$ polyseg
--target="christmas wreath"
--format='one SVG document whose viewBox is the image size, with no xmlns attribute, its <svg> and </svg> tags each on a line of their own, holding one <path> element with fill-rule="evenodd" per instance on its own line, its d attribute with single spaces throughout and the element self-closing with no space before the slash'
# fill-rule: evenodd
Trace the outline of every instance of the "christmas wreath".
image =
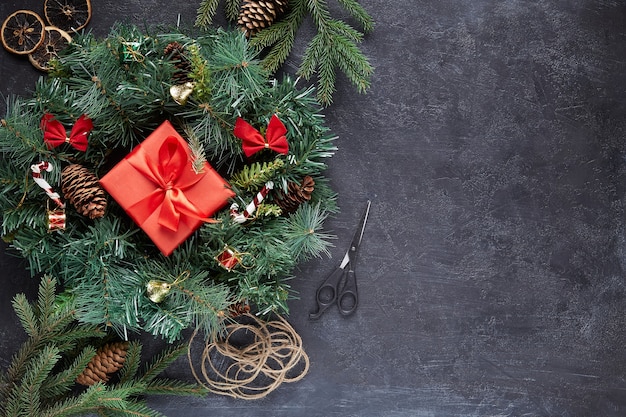
<svg viewBox="0 0 626 417">
<path fill-rule="evenodd" d="M 0 125 L 2 237 L 24 258 L 33 274 L 45 272 L 61 279 L 66 295 L 74 300 L 78 320 L 86 324 L 107 325 L 122 334 L 139 329 L 172 341 L 181 337 L 182 330 L 195 326 L 210 336 L 221 332 L 229 318 L 251 308 L 260 313 L 287 312 L 287 300 L 294 294 L 287 283 L 298 263 L 327 252 L 331 236 L 323 231 L 323 222 L 336 208 L 336 196 L 323 174 L 327 160 L 336 149 L 311 87 L 299 88 L 289 76 L 278 82 L 261 67 L 257 54 L 240 31 L 210 29 L 194 37 L 181 33 L 146 33 L 133 26 L 117 25 L 103 41 L 89 34 L 76 35 L 69 47 L 49 63 L 50 73 L 37 82 L 32 98 L 8 97 L 7 112 Z"/>
</svg>

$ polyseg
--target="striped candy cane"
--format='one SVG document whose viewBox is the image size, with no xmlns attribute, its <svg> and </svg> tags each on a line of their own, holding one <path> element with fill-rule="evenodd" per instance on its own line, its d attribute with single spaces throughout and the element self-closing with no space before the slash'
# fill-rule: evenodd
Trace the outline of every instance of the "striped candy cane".
<svg viewBox="0 0 626 417">
<path fill-rule="evenodd" d="M 56 203 L 59 208 L 64 208 L 65 206 L 61 199 L 59 194 L 55 192 L 46 180 L 42 178 L 41 174 L 42 170 L 47 172 L 51 172 L 54 168 L 48 161 L 43 161 L 37 164 L 31 165 L 32 176 L 36 184 L 44 190 L 50 199 L 52 199 Z"/>
<path fill-rule="evenodd" d="M 262 201 L 267 195 L 274 185 L 272 181 L 268 181 L 263 187 L 257 194 L 254 198 L 252 202 L 247 205 L 243 213 L 238 212 L 240 206 L 236 203 L 233 203 L 230 208 L 230 214 L 233 220 L 237 223 L 244 223 L 251 216 Z"/>
</svg>

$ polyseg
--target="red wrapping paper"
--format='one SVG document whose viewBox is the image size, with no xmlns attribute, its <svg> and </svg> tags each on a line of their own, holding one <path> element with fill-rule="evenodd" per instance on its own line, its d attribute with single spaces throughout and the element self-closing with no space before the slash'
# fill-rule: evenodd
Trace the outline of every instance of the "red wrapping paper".
<svg viewBox="0 0 626 417">
<path fill-rule="evenodd" d="M 111 196 L 123 207 L 126 212 L 151 239 L 164 255 L 168 256 L 213 214 L 223 207 L 234 194 L 225 180 L 206 162 L 201 174 L 196 174 L 192 166 L 192 159 L 187 143 L 175 130 L 169 122 L 165 121 L 150 135 L 101 179 L 100 183 Z"/>
</svg>

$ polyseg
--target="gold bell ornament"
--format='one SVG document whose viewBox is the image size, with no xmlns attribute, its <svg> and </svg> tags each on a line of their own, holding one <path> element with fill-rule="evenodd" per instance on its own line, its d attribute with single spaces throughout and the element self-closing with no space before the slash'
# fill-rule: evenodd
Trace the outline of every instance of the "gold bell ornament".
<svg viewBox="0 0 626 417">
<path fill-rule="evenodd" d="M 150 280 L 146 286 L 146 292 L 149 299 L 153 302 L 158 304 L 164 300 L 170 292 L 173 284 L 167 282 L 156 280 Z"/>
<path fill-rule="evenodd" d="M 148 297 L 152 302 L 156 303 L 160 303 L 168 296 L 172 289 L 172 287 L 176 286 L 185 280 L 190 276 L 190 271 L 185 271 L 176 278 L 172 283 L 160 280 L 150 280 L 146 285 L 146 293 Z"/>
<path fill-rule="evenodd" d="M 170 93 L 175 102 L 181 106 L 185 105 L 189 97 L 192 93 L 195 86 L 193 82 L 188 81 L 183 84 L 172 85 L 170 88 Z"/>
</svg>

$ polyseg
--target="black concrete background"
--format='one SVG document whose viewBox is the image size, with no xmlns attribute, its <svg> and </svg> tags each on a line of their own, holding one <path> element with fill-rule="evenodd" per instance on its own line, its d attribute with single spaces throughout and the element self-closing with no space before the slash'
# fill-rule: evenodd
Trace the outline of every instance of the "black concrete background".
<svg viewBox="0 0 626 417">
<path fill-rule="evenodd" d="M 616 0 L 399 0 L 392 2 L 361 0 L 378 25 L 362 46 L 376 68 L 369 94 L 360 95 L 340 76 L 334 104 L 325 111 L 329 125 L 338 136 L 339 153 L 330 161 L 330 175 L 343 212 L 328 222 L 328 228 L 338 235 L 333 261 L 317 260 L 304 265 L 293 282 L 302 299 L 292 302 L 290 320 L 302 336 L 312 367 L 305 380 L 283 386 L 263 400 L 248 402 L 212 395 L 202 399 L 151 398 L 149 403 L 169 416 L 626 416 L 626 328 L 624 211 L 626 79 L 626 4 Z M 361 301 L 358 313 L 347 319 L 330 310 L 317 322 L 308 322 L 316 286 L 341 256 L 367 198 L 373 201 L 358 271 Z M 199 1 L 133 0 L 93 0 L 94 16 L 89 28 L 98 35 L 105 36 L 116 19 L 141 24 L 191 24 Z M 2 290 L 0 305 L 0 365 L 5 366 L 22 338 L 8 301 L 17 293 L 37 288 L 19 260 L 4 252 L 0 258 Z M 38 75 L 25 60 L 0 51 L 0 93 L 29 94 Z M 41 11 L 42 0 L 2 0 L 0 17 L 22 7 Z M 181 360 L 168 374 L 189 379 L 187 364 Z M 299 60 L 296 52 L 284 68 L 293 73 Z M 311 32 L 308 28 L 299 37 L 299 53 Z"/>
</svg>

